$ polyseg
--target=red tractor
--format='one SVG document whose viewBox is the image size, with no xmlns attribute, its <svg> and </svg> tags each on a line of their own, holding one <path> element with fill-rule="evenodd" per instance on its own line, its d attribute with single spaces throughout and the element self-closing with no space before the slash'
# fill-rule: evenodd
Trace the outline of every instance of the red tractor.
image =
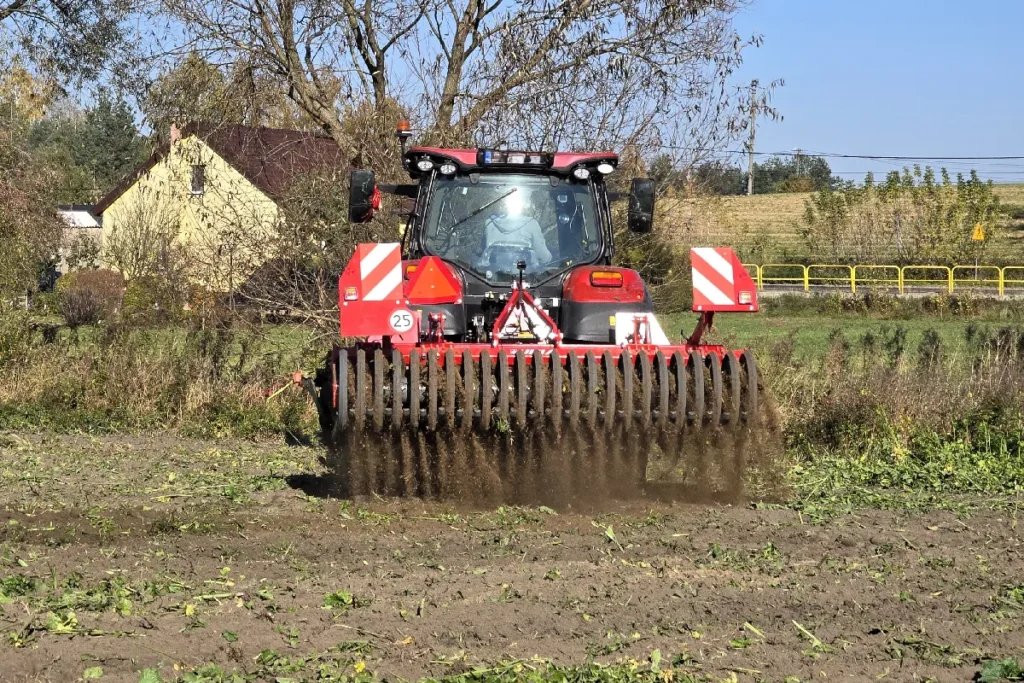
<svg viewBox="0 0 1024 683">
<path fill-rule="evenodd" d="M 743 438 L 758 418 L 759 391 L 756 365 L 750 351 L 734 351 L 702 341 L 716 312 L 756 312 L 755 284 L 729 248 L 691 249 L 696 329 L 685 341 L 672 342 L 658 322 L 648 289 L 636 270 L 613 266 L 612 202 L 628 200 L 628 228 L 642 234 L 653 230 L 654 190 L 652 180 L 633 179 L 630 194 L 612 192 L 606 184 L 619 163 L 615 153 L 559 153 L 413 147 L 402 155 L 411 184 L 378 187 L 372 171 L 352 171 L 349 216 L 354 223 L 368 221 L 380 207 L 382 192 L 405 197 L 413 206 L 401 243 L 361 244 L 339 279 L 340 335 L 358 340 L 329 354 L 326 366 L 307 387 L 315 395 L 325 441 L 334 446 L 349 491 L 432 497 L 461 495 L 483 486 L 499 498 L 547 499 L 548 493 L 631 489 L 659 480 L 680 479 L 701 489 L 735 489 L 743 471 Z"/>
</svg>

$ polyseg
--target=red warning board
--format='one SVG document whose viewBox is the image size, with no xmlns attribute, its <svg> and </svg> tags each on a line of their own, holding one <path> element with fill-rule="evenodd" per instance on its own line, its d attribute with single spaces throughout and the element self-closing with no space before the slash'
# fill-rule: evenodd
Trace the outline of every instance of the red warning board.
<svg viewBox="0 0 1024 683">
<path fill-rule="evenodd" d="M 340 334 L 344 337 L 370 337 L 395 334 L 394 326 L 390 324 L 390 319 L 402 302 L 401 245 L 396 243 L 359 244 L 354 255 L 339 278 L 339 302 Z"/>
<path fill-rule="evenodd" d="M 758 310 L 756 295 L 756 288 L 749 274 L 731 249 L 700 247 L 691 249 L 691 270 L 693 286 L 693 311 L 745 312 Z"/>
<path fill-rule="evenodd" d="M 407 286 L 405 292 L 405 296 L 412 305 L 419 304 L 432 304 L 457 303 L 462 297 L 461 284 L 441 259 L 431 256 L 421 260 Z"/>
</svg>

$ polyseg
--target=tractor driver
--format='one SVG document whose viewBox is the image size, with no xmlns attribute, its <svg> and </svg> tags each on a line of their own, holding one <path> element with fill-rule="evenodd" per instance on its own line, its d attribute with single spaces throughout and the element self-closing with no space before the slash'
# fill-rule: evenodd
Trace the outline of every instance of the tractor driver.
<svg viewBox="0 0 1024 683">
<path fill-rule="evenodd" d="M 492 254 L 505 246 L 513 250 L 516 246 L 528 251 L 532 256 L 533 266 L 549 263 L 552 259 L 552 255 L 547 246 L 539 224 L 536 219 L 526 213 L 529 191 L 522 187 L 517 187 L 494 206 L 485 223 L 485 255 Z"/>
</svg>

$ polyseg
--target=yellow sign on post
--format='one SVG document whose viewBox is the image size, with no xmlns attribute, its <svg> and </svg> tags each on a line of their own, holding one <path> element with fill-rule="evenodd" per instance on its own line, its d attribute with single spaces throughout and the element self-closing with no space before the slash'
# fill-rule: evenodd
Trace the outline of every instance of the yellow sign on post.
<svg viewBox="0 0 1024 683">
<path fill-rule="evenodd" d="M 972 236 L 972 241 L 981 242 L 985 241 L 985 233 L 983 225 L 979 223 L 975 225 Z"/>
</svg>

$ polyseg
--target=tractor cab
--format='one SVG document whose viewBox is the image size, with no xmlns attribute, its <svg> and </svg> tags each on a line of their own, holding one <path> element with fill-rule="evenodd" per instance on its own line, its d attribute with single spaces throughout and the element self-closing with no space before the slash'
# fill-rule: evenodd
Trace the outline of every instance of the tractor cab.
<svg viewBox="0 0 1024 683">
<path fill-rule="evenodd" d="M 413 183 L 378 187 L 371 171 L 353 170 L 350 201 L 351 220 L 358 222 L 369 220 L 380 205 L 380 192 L 403 196 L 413 201 L 401 247 L 405 281 L 410 280 L 424 258 L 438 258 L 458 281 L 459 303 L 423 303 L 418 316 L 443 313 L 446 321 L 444 337 L 458 340 L 489 341 L 489 331 L 515 287 L 526 289 L 569 339 L 607 342 L 614 333 L 608 322 L 616 310 L 652 311 L 650 297 L 636 272 L 610 267 L 613 253 L 611 202 L 628 196 L 610 191 L 605 181 L 617 170 L 618 158 L 615 153 L 567 153 L 414 147 L 403 153 L 403 164 Z M 649 180 L 634 180 L 631 197 L 629 228 L 643 233 L 651 230 L 654 192 Z"/>
<path fill-rule="evenodd" d="M 416 241 L 416 248 L 425 255 L 437 256 L 455 265 L 480 284 L 508 288 L 519 275 L 518 263 L 525 263 L 524 274 L 527 282 L 538 285 L 554 278 L 572 266 L 607 260 L 608 240 L 598 207 L 598 189 L 592 184 L 551 175 L 517 173 L 513 172 L 458 173 L 434 178 L 423 215 L 411 233 Z"/>
</svg>

